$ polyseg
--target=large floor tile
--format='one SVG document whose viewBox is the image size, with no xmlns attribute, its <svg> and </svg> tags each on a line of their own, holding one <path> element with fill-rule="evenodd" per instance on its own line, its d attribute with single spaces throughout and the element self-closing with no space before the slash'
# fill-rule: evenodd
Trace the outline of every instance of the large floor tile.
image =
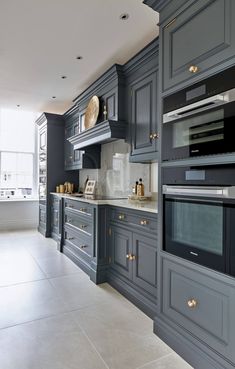
<svg viewBox="0 0 235 369">
<path fill-rule="evenodd" d="M 71 274 L 81 272 L 81 269 L 79 268 L 63 254 L 57 254 L 54 256 L 43 258 L 37 258 L 37 262 L 40 267 L 47 277 L 49 278 Z"/>
<path fill-rule="evenodd" d="M 51 285 L 48 280 L 41 280 L 43 281 L 32 282 L 6 287 L 0 287 L 0 328 L 11 326 L 43 317 L 55 315 L 59 313 L 67 310 L 67 308 L 64 304 L 62 299 L 60 299 Z"/>
<path fill-rule="evenodd" d="M 174 353 L 172 353 L 168 355 L 155 361 L 138 368 L 136 369 L 193 369 L 189 364 L 184 361 L 181 357 Z"/>
<path fill-rule="evenodd" d="M 89 307 L 73 312 L 74 319 L 84 331 L 87 335 L 109 367 L 111 369 L 134 369 L 146 363 L 158 359 L 172 351 L 167 346 L 152 333 L 152 321 L 142 313 L 135 309 L 121 303 L 113 304 L 108 303 L 102 305 Z"/>
<path fill-rule="evenodd" d="M 0 331 L 0 361 L 1 369 L 107 369 L 107 367 L 97 353 L 89 341 L 83 333 L 79 331 L 78 327 L 74 323 L 69 314 L 65 314 L 52 318 L 44 319 L 6 329 Z"/>
</svg>

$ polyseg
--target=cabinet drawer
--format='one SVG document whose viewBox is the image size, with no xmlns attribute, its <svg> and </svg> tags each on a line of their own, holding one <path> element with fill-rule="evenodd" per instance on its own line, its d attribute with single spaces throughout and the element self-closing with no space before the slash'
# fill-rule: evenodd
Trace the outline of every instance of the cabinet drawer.
<svg viewBox="0 0 235 369">
<path fill-rule="evenodd" d="M 186 330 L 227 357 L 235 359 L 235 354 L 233 349 L 235 336 L 235 326 L 233 314 L 235 299 L 233 287 L 208 276 L 165 259 L 163 262 L 163 313 L 180 327 Z"/>
<path fill-rule="evenodd" d="M 80 214 L 85 216 L 92 217 L 93 213 L 93 208 L 90 204 L 83 202 L 75 200 L 69 199 L 65 199 L 64 203 L 65 209 L 71 209 Z"/>
<path fill-rule="evenodd" d="M 162 29 L 163 51 L 163 90 L 167 90 L 175 86 L 179 89 L 181 83 L 185 82 L 191 84 L 211 73 L 211 68 L 216 67 L 218 71 L 234 64 L 235 46 L 235 28 L 234 24 L 235 10 L 235 5 L 233 0 L 199 0 L 197 1 L 192 1 L 188 7 L 176 17 L 169 20 L 168 24 Z"/>
<path fill-rule="evenodd" d="M 111 212 L 111 220 L 120 223 L 133 226 L 137 229 L 148 232 L 151 232 L 151 234 L 157 235 L 157 218 L 153 218 L 148 215 L 144 214 L 139 214 L 139 215 L 129 212 L 124 209 L 119 208 L 117 209 L 112 209 Z"/>
<path fill-rule="evenodd" d="M 85 234 L 91 236 L 93 233 L 93 225 L 92 220 L 80 215 L 73 212 L 68 209 L 65 209 L 65 214 L 64 218 L 65 224 L 75 227 L 76 229 Z"/>
<path fill-rule="evenodd" d="M 91 257 L 93 253 L 92 250 L 92 243 L 89 237 L 83 236 L 74 232 L 67 227 L 65 225 L 64 238 L 64 243 L 65 247 L 69 247 L 72 251 L 75 254 L 79 256 L 88 260 L 86 256 Z"/>
</svg>

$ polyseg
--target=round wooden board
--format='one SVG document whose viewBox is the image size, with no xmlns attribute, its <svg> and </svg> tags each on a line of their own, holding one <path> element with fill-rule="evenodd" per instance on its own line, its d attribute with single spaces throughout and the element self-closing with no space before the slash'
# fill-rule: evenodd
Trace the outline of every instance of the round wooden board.
<svg viewBox="0 0 235 369">
<path fill-rule="evenodd" d="M 93 96 L 90 100 L 87 107 L 85 115 L 84 128 L 87 129 L 93 127 L 96 123 L 98 117 L 99 111 L 99 99 L 97 96 Z"/>
</svg>

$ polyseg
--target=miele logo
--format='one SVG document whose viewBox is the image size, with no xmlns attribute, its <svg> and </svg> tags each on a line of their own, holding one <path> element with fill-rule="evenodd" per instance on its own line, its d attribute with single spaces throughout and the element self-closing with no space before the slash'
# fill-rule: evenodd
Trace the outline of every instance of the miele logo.
<svg viewBox="0 0 235 369">
<path fill-rule="evenodd" d="M 191 150 L 191 153 L 198 153 L 199 151 L 199 149 L 195 150 Z"/>
<path fill-rule="evenodd" d="M 194 256 L 198 256 L 198 254 L 194 252 L 190 251 L 190 254 Z"/>
</svg>

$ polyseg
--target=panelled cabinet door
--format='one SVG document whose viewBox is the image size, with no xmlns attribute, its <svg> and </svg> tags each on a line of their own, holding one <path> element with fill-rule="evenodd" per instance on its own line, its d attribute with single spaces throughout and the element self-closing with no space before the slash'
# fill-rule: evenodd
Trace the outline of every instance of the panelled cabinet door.
<svg viewBox="0 0 235 369">
<path fill-rule="evenodd" d="M 168 24 L 162 29 L 163 51 L 163 90 L 169 89 L 183 82 L 194 83 L 197 79 L 202 78 L 201 74 L 205 72 L 205 77 L 207 76 L 206 72 L 213 67 L 217 66 L 221 69 L 235 63 L 235 25 L 234 21 L 235 15 L 235 2 L 232 0 L 199 0 L 197 1 L 191 1 L 192 5 L 188 6 L 185 11 L 170 20 Z"/>
<path fill-rule="evenodd" d="M 133 264 L 133 282 L 144 290 L 148 292 L 155 297 L 157 296 L 157 251 L 156 241 L 145 236 L 140 235 L 133 233 L 133 253 L 134 257 Z"/>
<path fill-rule="evenodd" d="M 79 169 L 80 164 L 82 159 L 82 152 L 78 150 L 74 150 L 72 145 L 68 140 L 68 138 L 78 133 L 79 131 L 79 125 L 78 123 L 74 123 L 71 125 L 66 127 L 65 130 L 65 169 L 71 170 L 72 169 Z"/>
<path fill-rule="evenodd" d="M 132 85 L 131 90 L 131 156 L 150 153 L 157 150 L 157 104 L 157 72 L 156 72 L 144 77 L 136 83 Z"/>
<path fill-rule="evenodd" d="M 59 229 L 59 209 L 53 208 L 52 209 L 52 216 L 51 221 L 52 229 L 57 233 Z"/>
<path fill-rule="evenodd" d="M 111 234 L 111 268 L 120 274 L 130 279 L 132 278 L 132 264 L 129 260 L 129 257 L 132 253 L 132 233 L 120 227 L 116 226 L 110 226 Z"/>
<path fill-rule="evenodd" d="M 39 149 L 40 151 L 44 151 L 46 150 L 47 140 L 47 130 L 45 126 L 43 129 L 39 130 Z"/>
</svg>

